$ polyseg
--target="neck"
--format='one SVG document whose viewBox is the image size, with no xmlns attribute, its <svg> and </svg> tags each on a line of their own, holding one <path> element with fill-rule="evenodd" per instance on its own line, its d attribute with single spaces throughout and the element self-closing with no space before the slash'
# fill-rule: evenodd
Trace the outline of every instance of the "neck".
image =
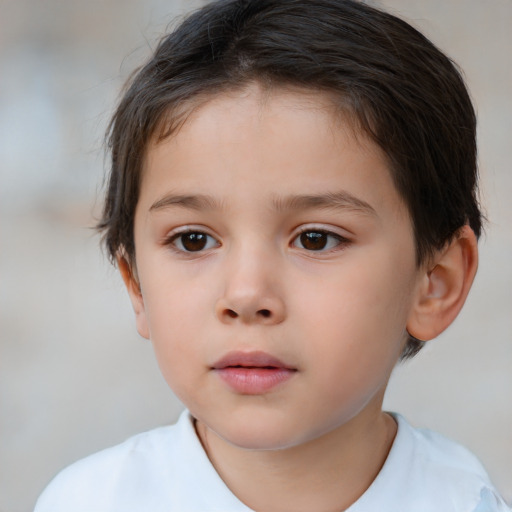
<svg viewBox="0 0 512 512">
<path fill-rule="evenodd" d="M 225 483 L 238 498 L 253 510 L 269 512 L 281 512 L 285 511 L 306 512 L 313 510 L 320 512 L 340 511 L 346 509 L 362 495 L 374 480 L 384 463 L 396 433 L 396 424 L 390 416 L 381 411 L 376 412 L 368 419 L 368 411 L 361 413 L 347 423 L 320 437 L 301 445 L 279 450 L 247 450 L 228 443 L 203 424 L 197 422 L 197 431 L 210 460 Z"/>
</svg>

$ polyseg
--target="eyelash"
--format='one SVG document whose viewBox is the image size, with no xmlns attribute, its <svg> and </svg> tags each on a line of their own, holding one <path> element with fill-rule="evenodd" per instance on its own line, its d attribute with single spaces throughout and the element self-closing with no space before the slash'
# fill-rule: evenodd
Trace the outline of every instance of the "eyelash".
<svg viewBox="0 0 512 512">
<path fill-rule="evenodd" d="M 308 252 L 319 253 L 325 253 L 342 249 L 350 243 L 349 239 L 331 231 L 325 229 L 308 227 L 303 229 L 302 229 L 292 241 L 292 246 L 298 247 L 295 242 L 301 240 L 302 235 L 311 234 L 320 235 L 320 237 L 316 237 L 318 241 L 322 237 L 326 237 L 320 242 L 325 242 L 324 246 L 317 249 L 308 248 L 304 247 L 304 241 L 301 241 L 302 245 L 300 248 Z M 316 240 L 312 240 L 313 244 Z"/>
<path fill-rule="evenodd" d="M 292 239 L 291 246 L 313 253 L 325 253 L 341 249 L 350 243 L 349 239 L 326 229 L 308 227 L 303 229 Z M 165 239 L 164 245 L 171 247 L 173 250 L 181 254 L 199 254 L 210 249 L 220 246 L 220 243 L 211 235 L 200 229 L 186 229 L 188 230 L 172 234 Z M 199 242 L 196 250 L 185 247 L 183 243 L 183 237 L 189 235 L 197 235 L 198 237 L 195 243 Z M 308 247 L 303 246 L 305 242 L 310 242 L 314 244 L 320 241 L 320 247 L 316 248 Z M 303 236 L 308 234 L 317 235 L 309 239 L 301 240 Z M 297 245 L 298 240 L 302 246 Z M 204 241 L 201 237 L 205 237 Z"/>
<path fill-rule="evenodd" d="M 220 245 L 218 241 L 214 237 L 203 231 L 199 229 L 190 229 L 172 234 L 165 239 L 164 244 L 170 247 L 175 251 L 179 253 L 192 254 L 197 253 L 201 253 L 207 250 Z M 183 244 L 183 237 L 188 235 L 198 235 L 201 237 L 206 237 L 205 245 L 201 247 L 201 243 L 197 250 L 190 250 L 186 248 Z M 213 247 L 211 244 L 212 240 L 216 243 Z M 180 242 L 181 247 L 177 246 Z"/>
</svg>

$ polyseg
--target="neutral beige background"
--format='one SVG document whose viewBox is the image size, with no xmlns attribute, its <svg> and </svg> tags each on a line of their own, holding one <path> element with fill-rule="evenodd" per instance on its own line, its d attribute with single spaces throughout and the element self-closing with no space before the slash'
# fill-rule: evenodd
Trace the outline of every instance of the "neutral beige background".
<svg viewBox="0 0 512 512">
<path fill-rule="evenodd" d="M 175 420 L 180 407 L 158 373 L 149 344 L 137 338 L 129 305 L 119 278 L 100 254 L 97 236 L 88 228 L 94 221 L 103 173 L 102 133 L 123 80 L 136 65 L 140 64 L 174 15 L 200 4 L 189 0 L 0 0 L 0 503 L 0 512 L 29 512 L 39 492 L 56 471 L 80 457 L 120 441 L 133 433 Z M 381 2 L 419 27 L 463 66 L 479 115 L 480 160 L 484 199 L 490 221 L 481 246 L 481 264 L 476 284 L 464 311 L 454 326 L 415 360 L 396 370 L 385 406 L 405 414 L 414 424 L 430 426 L 466 444 L 481 458 L 506 500 L 512 501 L 512 174 L 512 104 L 511 100 L 512 0 L 388 0 Z"/>
</svg>

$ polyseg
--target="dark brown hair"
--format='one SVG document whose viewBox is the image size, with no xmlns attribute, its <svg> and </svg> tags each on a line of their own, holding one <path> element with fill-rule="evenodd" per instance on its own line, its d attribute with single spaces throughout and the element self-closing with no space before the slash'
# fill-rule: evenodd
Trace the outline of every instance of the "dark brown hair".
<svg viewBox="0 0 512 512">
<path fill-rule="evenodd" d="M 136 73 L 120 102 L 109 127 L 108 140 L 112 161 L 103 215 L 98 227 L 103 231 L 106 248 L 113 259 L 121 252 L 133 265 L 135 256 L 133 226 L 146 148 L 151 138 L 170 136 L 197 103 L 223 91 L 241 87 L 255 81 L 270 87 L 291 86 L 329 93 L 356 122 L 359 129 L 379 145 L 388 157 L 393 180 L 410 213 L 414 229 L 418 264 L 423 263 L 436 249 L 440 249 L 467 223 L 479 237 L 482 220 L 477 201 L 476 130 L 475 113 L 462 77 L 456 66 L 424 36 L 411 26 L 397 17 L 353 0 L 223 0 L 213 2 L 192 14 L 174 31 L 162 39 L 148 63 Z M 401 357 L 411 357 L 422 347 L 420 342 L 411 337 Z"/>
</svg>

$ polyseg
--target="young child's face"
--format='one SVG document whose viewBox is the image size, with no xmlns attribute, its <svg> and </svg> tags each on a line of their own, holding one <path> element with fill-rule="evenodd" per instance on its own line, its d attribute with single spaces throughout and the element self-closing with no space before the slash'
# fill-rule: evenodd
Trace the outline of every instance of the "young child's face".
<svg viewBox="0 0 512 512">
<path fill-rule="evenodd" d="M 152 340 L 160 367 L 169 385 L 199 421 L 233 444 L 248 448 L 272 449 L 303 444 L 359 418 L 370 422 L 380 413 L 382 397 L 391 371 L 404 347 L 408 319 L 423 275 L 416 265 L 413 231 L 407 209 L 394 187 L 384 155 L 378 147 L 363 136 L 355 137 L 350 125 L 332 116 L 329 100 L 320 94 L 279 90 L 264 94 L 254 85 L 244 91 L 216 96 L 194 112 L 177 134 L 149 147 L 135 219 L 136 273 L 141 292 L 140 297 L 134 281 L 131 290 L 140 334 Z"/>
</svg>

